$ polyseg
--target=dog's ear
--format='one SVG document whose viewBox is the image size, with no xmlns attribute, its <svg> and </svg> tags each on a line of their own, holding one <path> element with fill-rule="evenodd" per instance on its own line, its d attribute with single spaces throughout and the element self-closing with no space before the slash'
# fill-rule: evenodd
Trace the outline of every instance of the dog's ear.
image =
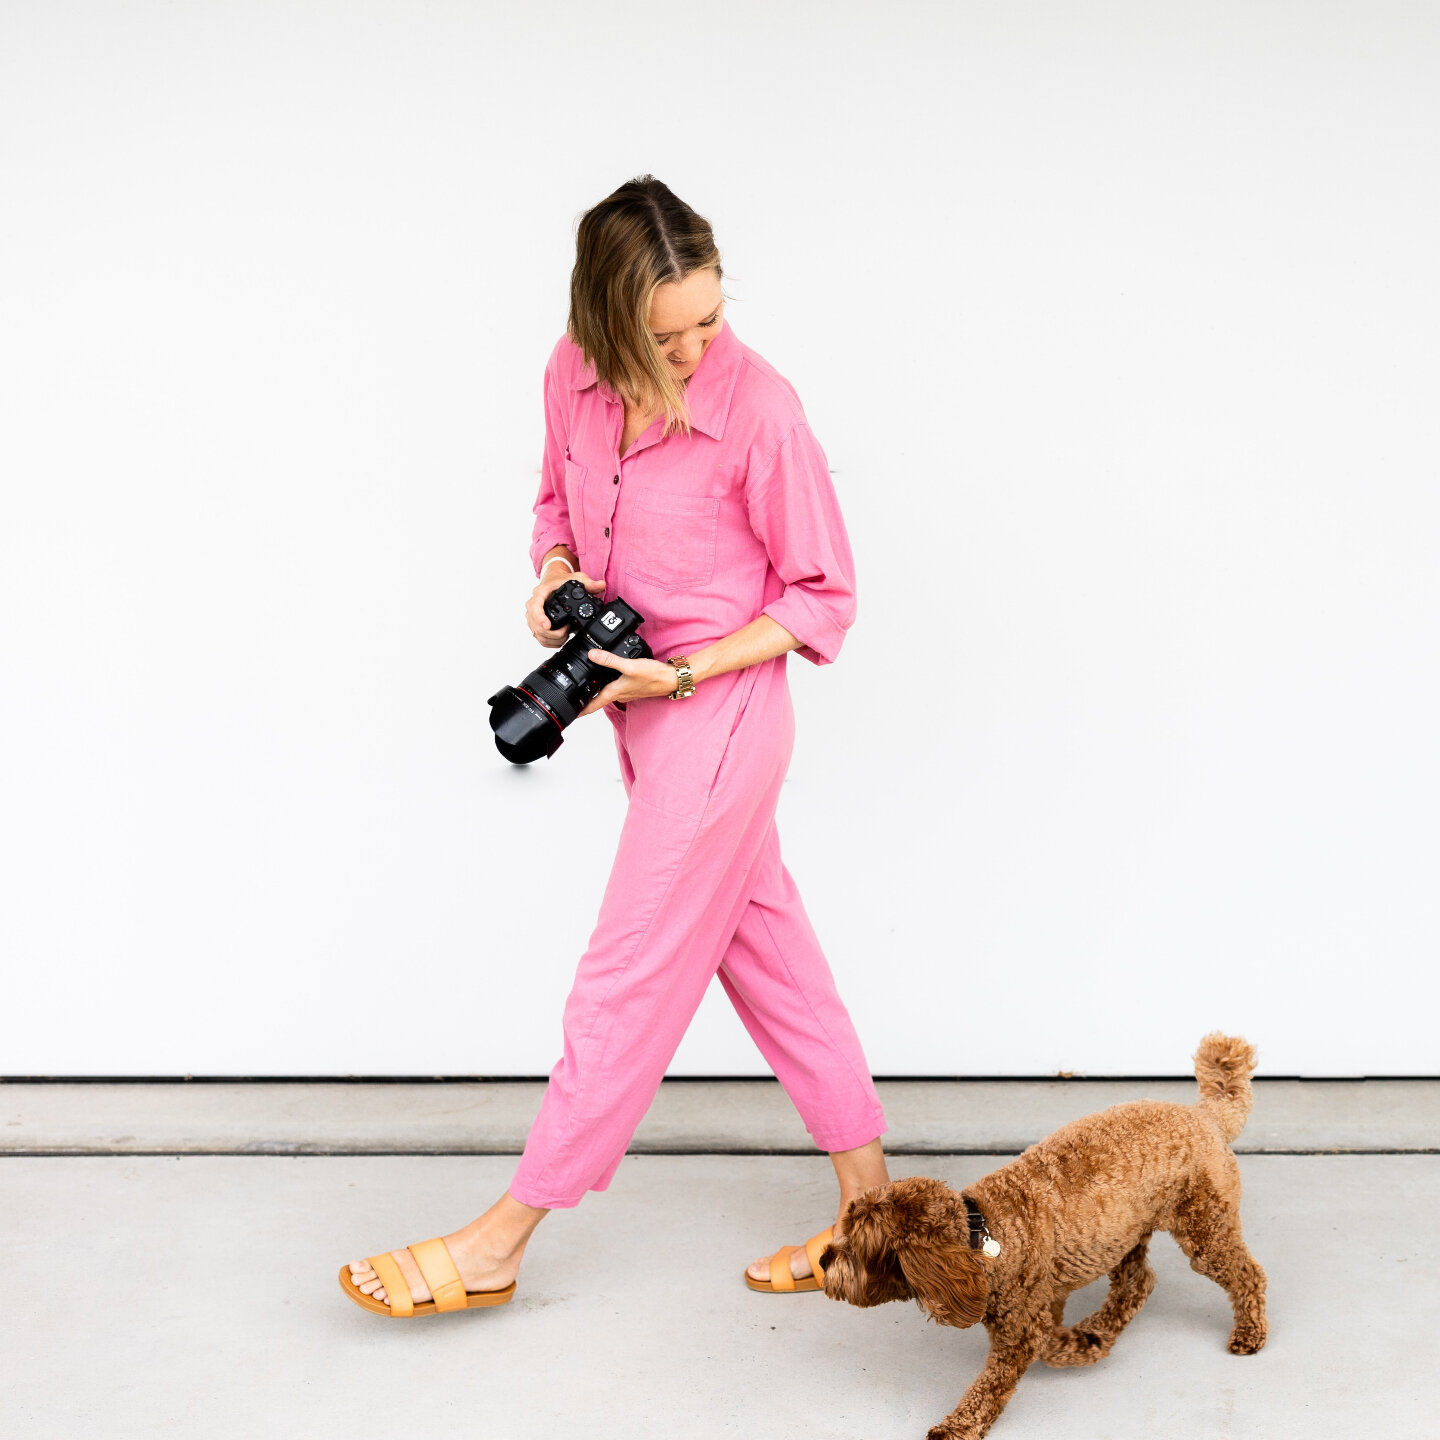
<svg viewBox="0 0 1440 1440">
<path fill-rule="evenodd" d="M 968 1245 L 968 1224 L 964 1231 L 949 1226 L 938 1229 L 922 1242 L 907 1244 L 897 1250 L 897 1256 L 906 1281 L 923 1308 L 937 1323 L 963 1328 L 974 1325 L 983 1318 L 990 1291 L 988 1272 L 976 1253 Z"/>
<path fill-rule="evenodd" d="M 888 1196 L 889 1185 L 871 1187 L 849 1203 L 843 1213 L 841 1230 L 819 1256 L 826 1295 L 863 1307 L 912 1298 L 894 1253 L 895 1214 Z"/>
</svg>

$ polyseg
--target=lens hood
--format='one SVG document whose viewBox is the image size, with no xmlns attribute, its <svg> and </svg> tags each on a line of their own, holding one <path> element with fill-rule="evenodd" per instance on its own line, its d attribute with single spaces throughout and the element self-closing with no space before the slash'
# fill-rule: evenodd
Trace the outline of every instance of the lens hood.
<svg viewBox="0 0 1440 1440">
<path fill-rule="evenodd" d="M 504 758 L 518 765 L 528 764 L 539 758 L 552 756 L 564 741 L 563 729 L 555 717 L 532 695 L 519 687 L 506 686 L 489 697 L 490 723 L 498 750 Z"/>
</svg>

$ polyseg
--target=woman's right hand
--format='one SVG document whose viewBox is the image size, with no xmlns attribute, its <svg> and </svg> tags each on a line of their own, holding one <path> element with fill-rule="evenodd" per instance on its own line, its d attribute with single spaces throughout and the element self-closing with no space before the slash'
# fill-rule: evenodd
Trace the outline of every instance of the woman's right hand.
<svg viewBox="0 0 1440 1440">
<path fill-rule="evenodd" d="M 571 572 L 557 565 L 550 568 L 535 587 L 525 606 L 526 621 L 532 633 L 542 646 L 549 648 L 559 648 L 569 636 L 569 625 L 551 629 L 544 610 L 544 603 L 555 589 L 569 580 L 579 580 L 592 595 L 603 596 L 605 585 L 603 580 L 594 579 L 582 571 Z"/>
</svg>

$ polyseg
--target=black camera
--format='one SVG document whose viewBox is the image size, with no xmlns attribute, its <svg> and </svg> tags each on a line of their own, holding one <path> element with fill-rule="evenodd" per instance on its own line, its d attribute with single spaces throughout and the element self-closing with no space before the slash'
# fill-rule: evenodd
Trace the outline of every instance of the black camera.
<svg viewBox="0 0 1440 1440">
<path fill-rule="evenodd" d="M 595 695 L 622 672 L 589 659 L 586 652 L 595 647 L 624 658 L 655 658 L 646 641 L 636 631 L 645 618 L 618 597 L 607 602 L 590 594 L 579 580 L 569 580 L 555 589 L 543 606 L 552 630 L 570 624 L 571 634 L 553 656 L 527 675 L 518 687 L 508 685 L 488 698 L 490 722 L 500 754 L 520 766 L 542 756 L 551 757 L 563 742 L 563 731 Z"/>
</svg>

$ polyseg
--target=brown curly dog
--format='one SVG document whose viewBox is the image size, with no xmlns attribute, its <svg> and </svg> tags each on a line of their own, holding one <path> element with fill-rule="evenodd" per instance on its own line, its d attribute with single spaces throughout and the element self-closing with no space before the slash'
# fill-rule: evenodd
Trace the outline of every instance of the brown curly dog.
<svg viewBox="0 0 1440 1440">
<path fill-rule="evenodd" d="M 986 1364 L 951 1414 L 928 1432 L 929 1440 L 979 1440 L 998 1417 L 1025 1371 L 1038 1356 L 1051 1366 L 1091 1365 L 1104 1356 L 1155 1285 L 1146 1250 L 1153 1231 L 1170 1231 L 1196 1271 L 1219 1283 L 1231 1298 L 1235 1320 L 1227 1348 L 1240 1356 L 1258 1351 L 1266 1340 L 1265 1274 L 1243 1243 L 1239 1211 L 1241 1182 L 1230 1143 L 1241 1132 L 1252 1106 L 1253 1046 L 1216 1032 L 1204 1037 L 1194 1058 L 1200 1098 L 1194 1106 L 1146 1100 L 1122 1104 L 1072 1122 L 959 1193 L 937 1180 L 914 1176 L 872 1188 L 849 1204 L 831 1245 L 820 1256 L 826 1294 L 862 1307 L 914 1297 L 934 1321 L 963 1328 L 983 1321 L 991 1342 Z M 1099 1309 L 1071 1327 L 1063 1324 L 1065 1298 L 1105 1273 L 1111 1288 Z"/>
</svg>

